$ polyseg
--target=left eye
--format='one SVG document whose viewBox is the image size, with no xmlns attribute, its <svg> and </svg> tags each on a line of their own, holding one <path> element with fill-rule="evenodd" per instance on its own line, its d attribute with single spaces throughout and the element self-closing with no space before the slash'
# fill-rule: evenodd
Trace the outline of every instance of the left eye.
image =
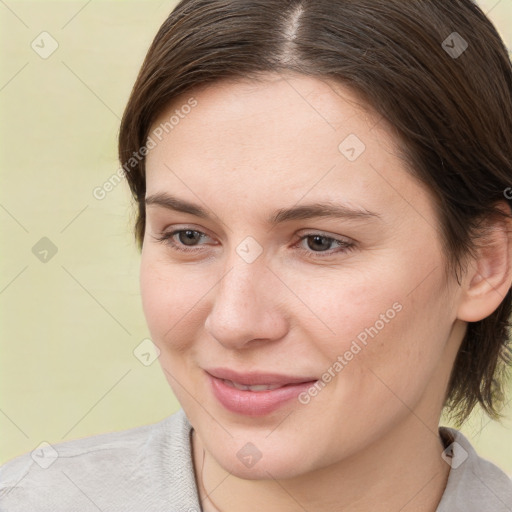
<svg viewBox="0 0 512 512">
<path fill-rule="evenodd" d="M 308 234 L 301 237 L 298 243 L 302 245 L 305 240 L 308 249 L 301 248 L 301 250 L 310 254 L 313 253 L 314 255 L 323 256 L 317 253 L 326 253 L 330 255 L 334 253 L 346 252 L 354 248 L 354 243 L 347 240 L 338 239 L 318 234 Z M 337 250 L 330 250 L 333 246 L 337 246 Z"/>
<path fill-rule="evenodd" d="M 318 251 L 323 252 L 326 250 L 330 249 L 333 243 L 338 242 L 335 239 L 323 236 L 317 235 L 307 235 L 301 238 L 301 242 L 302 241 L 306 240 L 308 248 L 316 252 Z"/>
</svg>

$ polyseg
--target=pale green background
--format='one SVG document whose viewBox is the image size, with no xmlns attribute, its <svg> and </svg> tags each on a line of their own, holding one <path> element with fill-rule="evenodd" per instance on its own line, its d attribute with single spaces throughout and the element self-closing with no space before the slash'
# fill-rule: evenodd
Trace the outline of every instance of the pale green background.
<svg viewBox="0 0 512 512">
<path fill-rule="evenodd" d="M 54 443 L 157 421 L 179 409 L 157 362 L 147 367 L 134 357 L 133 350 L 148 334 L 142 312 L 138 288 L 139 256 L 132 238 L 133 215 L 126 183 L 120 184 L 100 202 L 91 193 L 117 171 L 116 142 L 120 117 L 140 64 L 153 37 L 176 1 L 89 1 L 75 1 L 0 1 L 0 39 L 4 55 L 0 72 L 0 110 L 2 117 L 0 210 L 2 249 L 0 283 L 1 341 L 0 462 L 33 449 L 43 441 Z M 509 405 L 503 426 L 478 415 L 463 429 L 480 453 L 512 474 L 512 409 Z M 481 4 L 500 29 L 509 49 L 512 41 L 512 0 L 484 0 Z M 43 31 L 49 32 L 60 44 L 56 52 L 44 61 L 31 49 L 31 42 Z M 58 253 L 46 263 L 39 262 L 31 248 L 43 237 L 48 237 L 58 248 Z"/>
</svg>

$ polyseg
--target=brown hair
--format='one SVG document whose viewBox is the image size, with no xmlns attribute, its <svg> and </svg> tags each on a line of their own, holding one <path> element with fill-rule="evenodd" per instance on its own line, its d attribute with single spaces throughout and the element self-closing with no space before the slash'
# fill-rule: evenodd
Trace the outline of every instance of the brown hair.
<svg viewBox="0 0 512 512">
<path fill-rule="evenodd" d="M 463 257 L 473 253 L 479 233 L 479 222 L 488 215 L 508 215 L 496 207 L 504 200 L 504 192 L 512 183 L 512 67 L 506 48 L 493 25 L 477 5 L 469 0 L 182 0 L 161 26 L 148 52 L 134 86 L 122 120 L 119 138 L 119 157 L 139 210 L 135 230 L 138 246 L 142 247 L 145 225 L 145 158 L 132 158 L 145 147 L 152 124 L 175 97 L 196 87 L 224 79 L 255 79 L 269 72 L 293 72 L 335 80 L 355 90 L 395 129 L 402 153 L 415 177 L 433 194 L 438 206 L 441 236 L 449 264 L 446 268 L 458 275 L 464 268 Z M 508 334 L 512 298 L 510 289 L 496 311 L 482 321 L 470 323 L 455 362 L 447 392 L 445 406 L 460 426 L 478 402 L 494 420 L 503 404 L 506 371 L 512 360 Z"/>
</svg>

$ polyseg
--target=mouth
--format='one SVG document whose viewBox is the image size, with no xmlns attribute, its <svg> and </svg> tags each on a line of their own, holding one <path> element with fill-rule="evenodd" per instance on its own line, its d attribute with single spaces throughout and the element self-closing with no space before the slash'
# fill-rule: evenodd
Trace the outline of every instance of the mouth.
<svg viewBox="0 0 512 512">
<path fill-rule="evenodd" d="M 302 377 L 265 373 L 241 373 L 228 369 L 215 368 L 205 371 L 214 398 L 225 409 L 233 413 L 249 416 L 262 416 L 267 415 L 287 405 L 291 405 L 294 398 L 317 382 L 317 378 L 308 376 Z M 298 401 L 294 401 L 297 407 Z"/>
<path fill-rule="evenodd" d="M 280 385 L 276 384 L 272 385 L 269 384 L 253 385 L 252 386 L 240 384 L 240 383 L 225 379 L 220 379 L 227 385 L 239 390 L 246 391 L 258 392 L 278 389 L 284 387 L 294 384 L 288 384 Z"/>
<path fill-rule="evenodd" d="M 275 373 L 251 371 L 252 372 L 240 372 L 227 368 L 209 368 L 204 371 L 215 378 L 231 383 L 236 386 L 256 387 L 257 386 L 268 386 L 283 387 L 288 385 L 299 384 L 309 382 L 316 381 L 318 377 L 312 376 L 294 376 Z"/>
</svg>

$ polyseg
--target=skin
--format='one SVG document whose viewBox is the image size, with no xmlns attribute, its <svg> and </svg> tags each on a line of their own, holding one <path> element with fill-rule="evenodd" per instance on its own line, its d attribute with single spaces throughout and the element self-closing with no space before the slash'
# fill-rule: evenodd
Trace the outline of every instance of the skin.
<svg viewBox="0 0 512 512">
<path fill-rule="evenodd" d="M 498 229 L 494 246 L 471 262 L 460 286 L 446 269 L 433 197 L 411 175 L 399 154 L 391 128 L 349 89 L 328 81 L 297 75 L 267 75 L 267 82 L 225 81 L 192 91 L 198 103 L 147 155 L 147 197 L 164 192 L 207 209 L 210 219 L 149 204 L 140 273 L 143 307 L 152 339 L 161 351 L 160 362 L 169 383 L 194 428 L 192 443 L 196 477 L 205 511 L 297 511 L 301 510 L 348 511 L 435 511 L 445 487 L 450 467 L 441 457 L 443 448 L 437 430 L 451 368 L 468 322 L 483 318 L 495 310 L 510 283 L 508 238 Z M 402 308 L 307 405 L 294 400 L 264 417 L 249 417 L 227 411 L 212 394 L 203 370 L 214 366 L 319 378 L 349 349 L 353 340 L 397 303 Z M 355 219 L 324 217 L 290 220 L 271 227 L 265 220 L 278 209 L 325 201 L 374 212 L 376 216 Z M 177 234 L 171 239 L 188 254 L 158 240 L 162 233 L 188 228 L 205 234 L 189 247 Z M 349 161 L 338 148 L 349 134 L 356 134 L 367 148 L 355 161 Z M 240 257 L 235 249 L 250 235 L 264 251 L 250 264 Z M 237 452 L 250 441 L 263 457 L 249 469 L 237 458 Z M 154 129 L 192 96 L 192 92 L 177 98 L 154 123 Z M 350 251 L 332 240 L 315 245 L 314 234 L 352 243 Z"/>
</svg>

